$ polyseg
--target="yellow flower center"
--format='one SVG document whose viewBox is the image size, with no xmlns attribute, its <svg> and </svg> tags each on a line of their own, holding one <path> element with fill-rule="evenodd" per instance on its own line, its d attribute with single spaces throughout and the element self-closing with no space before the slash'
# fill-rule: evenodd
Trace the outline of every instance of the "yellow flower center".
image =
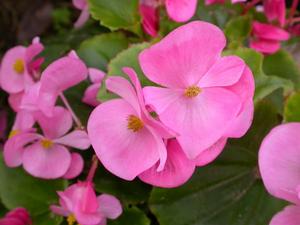
<svg viewBox="0 0 300 225">
<path fill-rule="evenodd" d="M 14 64 L 13 66 L 13 70 L 14 69 L 16 73 L 21 74 L 23 73 L 25 68 L 24 63 L 25 62 L 21 59 L 17 59 Z"/>
<path fill-rule="evenodd" d="M 142 120 L 136 116 L 134 115 L 130 115 L 127 120 L 128 120 L 128 124 L 127 127 L 128 129 L 134 131 L 132 132 L 136 132 L 140 130 L 144 127 L 144 124 Z"/>
<path fill-rule="evenodd" d="M 201 91 L 201 89 L 197 86 L 191 86 L 187 88 L 184 93 L 185 96 L 191 98 L 198 96 L 198 95 Z"/>
<path fill-rule="evenodd" d="M 47 139 L 42 139 L 41 142 L 42 147 L 46 149 L 48 149 L 52 147 L 53 146 L 53 142 L 51 140 Z"/>
<path fill-rule="evenodd" d="M 15 136 L 21 132 L 18 130 L 11 130 L 11 131 L 8 136 L 8 138 L 11 138 Z"/>
<path fill-rule="evenodd" d="M 67 217 L 67 221 L 68 225 L 75 225 L 76 221 L 76 219 L 74 215 L 72 214 Z M 80 225 L 78 222 L 77 225 Z"/>
</svg>

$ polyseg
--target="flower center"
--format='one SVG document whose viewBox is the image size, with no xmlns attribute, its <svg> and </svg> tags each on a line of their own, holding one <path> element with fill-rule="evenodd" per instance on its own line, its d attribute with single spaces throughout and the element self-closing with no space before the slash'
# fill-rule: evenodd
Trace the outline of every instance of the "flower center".
<svg viewBox="0 0 300 225">
<path fill-rule="evenodd" d="M 128 129 L 134 131 L 132 132 L 136 132 L 140 130 L 144 127 L 144 124 L 142 120 L 136 116 L 134 115 L 130 115 L 127 120 L 128 122 L 127 127 Z"/>
<path fill-rule="evenodd" d="M 18 130 L 11 130 L 11 131 L 8 136 L 8 138 L 11 138 L 15 136 L 21 132 Z"/>
<path fill-rule="evenodd" d="M 48 149 L 52 147 L 53 146 L 53 142 L 51 140 L 47 139 L 42 139 L 41 142 L 42 147 L 46 149 Z"/>
<path fill-rule="evenodd" d="M 24 61 L 21 59 L 17 59 L 14 64 L 13 66 L 13 70 L 14 69 L 16 73 L 21 74 L 24 72 Z"/>
<path fill-rule="evenodd" d="M 72 214 L 71 214 L 67 217 L 67 221 L 68 225 L 75 225 L 76 221 L 76 219 L 74 215 Z M 77 225 L 80 225 L 78 222 Z"/>
<path fill-rule="evenodd" d="M 201 91 L 201 89 L 197 86 L 191 86 L 187 88 L 184 93 L 185 96 L 191 98 L 198 96 L 198 95 Z"/>
</svg>

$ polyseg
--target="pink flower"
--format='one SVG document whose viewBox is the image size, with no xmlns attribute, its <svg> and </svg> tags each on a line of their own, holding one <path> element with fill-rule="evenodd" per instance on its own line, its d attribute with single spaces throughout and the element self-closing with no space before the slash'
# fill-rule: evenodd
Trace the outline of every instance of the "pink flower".
<svg viewBox="0 0 300 225">
<path fill-rule="evenodd" d="M 67 217 L 68 224 L 72 225 L 76 223 L 83 225 L 106 225 L 106 219 L 115 219 L 122 214 L 122 207 L 118 199 L 113 196 L 106 194 L 104 194 L 97 196 L 91 182 L 79 182 L 73 185 L 72 185 L 62 192 L 57 192 L 60 197 L 59 202 L 60 206 L 51 205 L 51 210 L 55 213 Z"/>
<path fill-rule="evenodd" d="M 105 73 L 103 71 L 93 68 L 89 68 L 89 77 L 92 83 L 92 85 L 91 85 L 85 90 L 84 95 L 81 101 L 91 106 L 95 107 L 101 103 L 97 100 L 97 97 L 99 90 L 101 86 L 101 83 L 104 77 L 105 77 Z"/>
<path fill-rule="evenodd" d="M 0 225 L 31 225 L 32 223 L 30 216 L 28 212 L 25 208 L 17 208 L 7 213 L 4 218 L 0 219 Z"/>
<path fill-rule="evenodd" d="M 79 28 L 83 26 L 88 20 L 90 15 L 89 13 L 89 9 L 87 0 L 72 0 L 74 7 L 75 7 L 80 10 L 81 10 L 81 13 L 79 17 L 75 23 L 75 25 L 74 23 L 75 28 Z"/>
<path fill-rule="evenodd" d="M 267 54 L 272 54 L 279 50 L 280 48 L 280 41 L 284 41 L 288 40 L 290 36 L 289 33 L 282 29 L 269 24 L 266 24 L 255 21 L 254 23 L 253 21 L 252 31 L 253 37 L 251 41 L 250 42 L 250 47 L 254 49 L 259 52 Z"/>
<path fill-rule="evenodd" d="M 261 177 L 266 188 L 270 194 L 276 197 L 290 202 L 294 204 L 293 206 L 288 206 L 282 211 L 275 215 L 270 224 L 273 225 L 295 225 L 300 224 L 300 172 L 299 174 L 300 166 L 300 123 L 288 123 L 276 127 L 264 138 L 259 151 L 259 166 Z"/>
<path fill-rule="evenodd" d="M 11 94 L 15 94 L 24 90 L 34 82 L 33 79 L 35 75 L 43 61 L 43 58 L 34 59 L 43 49 L 43 45 L 39 42 L 39 38 L 35 38 L 32 43 L 29 47 L 17 46 L 7 51 L 2 60 L 0 71 L 0 82 L 2 89 Z"/>
<path fill-rule="evenodd" d="M 205 4 L 208 5 L 217 4 L 218 3 L 222 4 L 225 3 L 225 0 L 205 0 Z"/>
<path fill-rule="evenodd" d="M 195 13 L 197 4 L 197 0 L 165 0 L 165 4 L 167 11 L 168 14 L 171 19 L 177 22 L 185 22 L 192 18 L 192 17 Z"/>
<path fill-rule="evenodd" d="M 144 31 L 148 34 L 153 37 L 157 36 L 158 31 L 159 27 L 159 18 L 158 5 L 158 1 L 156 0 L 140 0 L 139 10 L 142 18 L 142 24 Z"/>
<path fill-rule="evenodd" d="M 285 0 L 264 0 L 264 11 L 269 21 L 270 22 L 275 21 L 277 20 L 281 26 L 284 26 L 285 22 L 286 10 Z"/>
<path fill-rule="evenodd" d="M 135 88 L 124 78 L 115 76 L 110 76 L 106 81 L 106 85 L 109 90 L 119 95 L 123 99 L 116 99 L 105 102 L 96 107 L 89 118 L 88 125 L 88 133 L 93 147 L 99 159 L 108 170 L 114 174 L 126 180 L 131 180 L 160 161 L 157 171 L 161 171 L 164 167 L 167 156 L 167 151 L 162 138 L 166 138 L 170 137 L 169 131 L 162 126 L 159 122 L 151 117 L 145 107 L 140 84 L 134 71 L 129 68 L 124 68 L 124 72 L 128 74 L 132 83 L 134 84 Z"/>
<path fill-rule="evenodd" d="M 155 87 L 145 87 L 144 92 L 146 104 L 150 105 L 155 111 L 159 115 L 159 119 L 167 126 L 179 134 L 176 138 L 189 159 L 194 159 L 222 138 L 233 137 L 240 137 L 247 131 L 251 123 L 253 114 L 253 105 L 254 83 L 252 73 L 242 60 L 235 56 L 231 56 L 221 57 L 221 52 L 226 43 L 224 35 L 220 29 L 213 25 L 205 22 L 196 21 L 180 27 L 173 31 L 160 42 L 145 50 L 140 54 L 139 59 L 142 69 L 145 74 L 150 80 L 159 84 L 167 88 Z"/>
<path fill-rule="evenodd" d="M 230 1 L 234 4 L 235 3 L 243 2 L 246 2 L 248 0 L 232 0 Z"/>
<path fill-rule="evenodd" d="M 39 124 L 44 135 L 38 134 L 32 131 L 24 132 L 13 136 L 5 143 L 4 150 L 4 159 L 8 167 L 16 167 L 22 165 L 27 172 L 36 177 L 48 179 L 53 179 L 61 177 L 70 178 L 76 177 L 82 170 L 83 166 L 83 160 L 78 153 L 73 153 L 71 154 L 66 146 L 72 147 L 83 150 L 89 148 L 90 144 L 86 132 L 79 130 L 75 130 L 68 134 L 66 134 L 72 126 L 72 118 L 69 112 L 65 109 L 61 107 L 55 107 L 53 117 L 47 117 L 41 113 L 37 113 L 35 117 Z M 28 123 L 27 119 L 23 120 Z"/>
</svg>

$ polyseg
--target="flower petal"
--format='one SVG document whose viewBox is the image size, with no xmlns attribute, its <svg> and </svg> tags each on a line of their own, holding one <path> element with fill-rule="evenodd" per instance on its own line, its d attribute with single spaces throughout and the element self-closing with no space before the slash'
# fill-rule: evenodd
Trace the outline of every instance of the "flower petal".
<svg viewBox="0 0 300 225">
<path fill-rule="evenodd" d="M 197 0 L 166 0 L 165 2 L 167 11 L 170 18 L 177 22 L 185 22 L 189 20 L 194 14 L 196 10 L 197 2 Z"/>
<path fill-rule="evenodd" d="M 111 195 L 105 194 L 103 194 L 97 197 L 99 205 L 99 210 L 102 215 L 104 215 L 104 217 L 111 219 L 115 219 L 121 215 L 122 213 L 122 207 L 120 201 L 115 197 Z"/>
<path fill-rule="evenodd" d="M 91 106 L 95 107 L 100 104 L 100 102 L 97 98 L 98 93 L 101 86 L 101 83 L 96 83 L 91 85 L 85 90 L 84 95 L 82 99 L 82 103 L 83 102 Z"/>
<path fill-rule="evenodd" d="M 296 225 L 300 224 L 300 206 L 296 206 L 292 205 L 286 207 L 281 211 L 274 216 L 271 221 L 269 225 Z"/>
<path fill-rule="evenodd" d="M 280 49 L 280 42 L 278 41 L 269 40 L 265 39 L 259 39 L 259 38 L 256 40 L 251 40 L 250 43 L 250 48 L 251 48 L 259 52 L 267 54 L 272 54 L 276 52 Z"/>
<path fill-rule="evenodd" d="M 224 34 L 219 28 L 209 23 L 197 21 L 193 21 L 174 30 L 158 43 L 142 51 L 139 56 L 139 61 L 142 69 L 145 74 L 150 80 L 163 86 L 177 88 L 183 88 L 197 84 L 202 76 L 204 75 L 220 56 L 221 52 L 225 45 L 226 41 Z"/>
<path fill-rule="evenodd" d="M 9 95 L 8 100 L 10 107 L 16 112 L 18 112 L 20 109 L 21 102 L 24 94 L 24 92 L 22 91 L 17 93 L 11 94 Z"/>
<path fill-rule="evenodd" d="M 91 146 L 90 141 L 87 132 L 83 130 L 75 130 L 70 133 L 60 138 L 53 140 L 56 144 L 57 143 L 71 147 L 83 150 L 87 149 Z"/>
<path fill-rule="evenodd" d="M 253 31 L 254 35 L 262 39 L 265 39 L 279 41 L 284 41 L 288 40 L 290 36 L 288 32 L 283 29 L 280 28 L 269 24 L 262 23 L 255 21 L 253 23 Z"/>
<path fill-rule="evenodd" d="M 96 68 L 90 68 L 88 69 L 89 75 L 89 79 L 90 79 L 92 83 L 99 83 L 103 80 L 106 75 L 106 73 Z"/>
<path fill-rule="evenodd" d="M 79 28 L 83 26 L 88 20 L 90 16 L 89 9 L 87 5 L 81 12 L 80 16 L 79 17 L 75 23 L 74 22 L 74 27 L 77 28 Z"/>
<path fill-rule="evenodd" d="M 80 154 L 76 153 L 71 153 L 71 163 L 69 168 L 66 173 L 63 177 L 65 179 L 73 179 L 79 175 L 82 171 L 84 166 L 84 162 L 83 159 Z"/>
<path fill-rule="evenodd" d="M 50 208 L 51 211 L 56 214 L 59 215 L 66 217 L 71 213 L 62 207 L 54 205 L 51 205 Z"/>
</svg>

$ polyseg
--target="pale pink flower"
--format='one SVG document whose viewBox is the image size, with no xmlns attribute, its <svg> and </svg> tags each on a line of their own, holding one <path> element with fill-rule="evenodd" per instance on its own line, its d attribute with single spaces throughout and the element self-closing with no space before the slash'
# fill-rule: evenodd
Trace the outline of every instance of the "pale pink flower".
<svg viewBox="0 0 300 225">
<path fill-rule="evenodd" d="M 96 107 L 89 118 L 88 125 L 88 133 L 93 147 L 98 157 L 106 169 L 118 176 L 127 180 L 132 180 L 137 176 L 154 165 L 159 161 L 158 171 L 163 170 L 167 156 L 167 150 L 162 138 L 166 138 L 170 137 L 169 131 L 161 124 L 156 120 L 151 117 L 145 107 L 140 84 L 134 71 L 129 68 L 124 68 L 124 72 L 127 73 L 135 87 L 135 89 L 124 77 L 110 76 L 106 81 L 106 87 L 111 91 L 123 98 L 121 99 L 116 99 L 105 102 Z"/>
<path fill-rule="evenodd" d="M 146 76 L 152 81 L 166 87 L 167 88 L 155 87 L 145 87 L 144 92 L 146 103 L 152 107 L 159 116 L 159 119 L 166 125 L 178 133 L 177 139 L 188 158 L 194 159 L 222 138 L 231 137 L 240 137 L 246 132 L 252 122 L 253 109 L 254 80 L 251 72 L 242 59 L 235 56 L 229 56 L 221 57 L 221 53 L 226 43 L 225 37 L 222 31 L 214 25 L 204 22 L 196 21 L 180 27 L 173 31 L 160 42 L 145 50 L 140 54 L 139 59 L 142 69 Z"/>
<path fill-rule="evenodd" d="M 79 28 L 83 26 L 88 20 L 90 16 L 89 11 L 88 3 L 87 0 L 72 0 L 74 7 L 75 7 L 80 10 L 81 10 L 81 13 L 79 17 L 75 23 L 74 26 L 75 28 Z"/>
<path fill-rule="evenodd" d="M 283 26 L 285 25 L 286 7 L 285 0 L 264 0 L 263 2 L 265 15 L 266 15 L 269 21 L 269 22 L 278 21 L 281 26 Z"/>
<path fill-rule="evenodd" d="M 280 49 L 280 42 L 288 40 L 290 36 L 289 33 L 282 29 L 278 27 L 268 24 L 262 23 L 255 21 L 254 20 L 252 27 L 252 33 L 253 37 L 250 42 L 250 47 L 254 49 L 259 52 L 267 54 L 272 54 L 276 52 Z"/>
<path fill-rule="evenodd" d="M 140 0 L 139 9 L 142 19 L 142 24 L 144 31 L 148 34 L 153 37 L 157 36 L 158 31 L 159 27 L 159 18 L 158 5 L 158 1 L 156 0 Z"/>
<path fill-rule="evenodd" d="M 4 218 L 0 219 L 0 225 L 31 225 L 32 223 L 30 216 L 28 212 L 25 208 L 17 208 L 7 213 Z"/>
<path fill-rule="evenodd" d="M 102 71 L 95 68 L 90 68 L 88 69 L 89 73 L 89 78 L 92 83 L 85 91 L 83 96 L 82 101 L 83 102 L 91 106 L 95 107 L 100 104 L 100 102 L 97 98 L 98 93 L 101 86 L 102 81 L 106 74 Z"/>
<path fill-rule="evenodd" d="M 82 171 L 83 165 L 83 160 L 78 153 L 73 153 L 71 154 L 66 146 L 72 147 L 83 150 L 89 148 L 90 144 L 88 137 L 85 131 L 80 130 L 76 130 L 66 134 L 71 129 L 73 121 L 69 112 L 65 109 L 61 107 L 55 107 L 54 112 L 52 117 L 47 117 L 41 113 L 36 113 L 35 117 L 39 124 L 43 133 L 43 135 L 31 131 L 14 134 L 5 144 L 4 149 L 4 159 L 7 166 L 12 167 L 23 165 L 24 169 L 33 176 L 48 179 L 53 179 L 65 176 L 65 178 L 72 178 L 77 176 Z M 24 122 L 29 123 L 25 118 Z"/>
<path fill-rule="evenodd" d="M 17 46 L 7 51 L 3 57 L 0 69 L 0 84 L 2 88 L 7 92 L 11 94 L 15 94 L 23 91 L 29 86 L 34 83 L 35 74 L 38 70 L 43 61 L 43 58 L 34 59 L 43 49 L 43 45 L 39 42 L 39 38 L 35 38 L 30 46 L 26 47 L 22 46 Z"/>
<path fill-rule="evenodd" d="M 59 215 L 66 217 L 69 224 L 73 224 L 77 223 L 83 225 L 106 225 L 107 218 L 110 219 L 115 219 L 122 214 L 122 207 L 118 199 L 111 195 L 104 194 L 97 196 L 91 182 L 85 181 L 87 182 L 79 182 L 70 186 L 64 191 L 59 191 L 58 194 L 60 198 L 59 201 L 60 206 L 53 205 L 50 207 L 53 212 Z"/>
<path fill-rule="evenodd" d="M 185 22 L 192 18 L 192 17 L 195 13 L 197 5 L 197 0 L 165 0 L 165 4 L 166 8 L 168 14 L 171 19 L 177 22 Z"/>
<path fill-rule="evenodd" d="M 300 224 L 300 170 L 300 123 L 290 123 L 286 124 L 280 125 L 272 129 L 270 133 L 265 137 L 260 147 L 259 154 L 259 166 L 261 177 L 266 188 L 270 194 L 276 197 L 290 202 L 294 204 L 294 206 L 288 206 L 282 211 L 275 215 L 270 224 L 271 225 L 296 225 Z"/>
</svg>

